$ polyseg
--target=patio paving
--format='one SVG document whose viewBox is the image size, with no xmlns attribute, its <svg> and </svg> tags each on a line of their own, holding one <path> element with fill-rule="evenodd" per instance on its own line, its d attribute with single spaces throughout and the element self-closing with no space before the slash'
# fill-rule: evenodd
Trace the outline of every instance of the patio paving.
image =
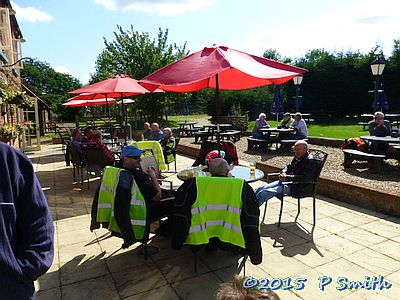
<svg viewBox="0 0 400 300">
<path fill-rule="evenodd" d="M 90 232 L 89 228 L 91 204 L 94 192 L 99 181 L 96 177 L 91 181 L 89 190 L 86 181 L 83 185 L 72 182 L 72 167 L 66 167 L 60 145 L 45 144 L 40 152 L 27 153 L 33 162 L 36 171 L 48 200 L 55 224 L 55 257 L 51 269 L 36 282 L 39 299 L 131 299 L 215 299 L 215 293 L 220 283 L 231 280 L 233 275 L 238 272 L 241 259 L 228 252 L 203 253 L 199 255 L 198 273 L 194 273 L 192 253 L 187 249 L 176 251 L 170 248 L 169 240 L 159 236 L 152 236 L 151 244 L 160 248 L 160 252 L 145 260 L 136 249 L 137 245 L 125 250 L 121 249 L 122 240 L 111 236 L 103 229 Z M 273 199 L 269 202 L 265 223 L 262 228 L 263 263 L 256 266 L 246 262 L 246 275 L 268 279 L 277 278 L 294 286 L 296 278 L 306 278 L 305 287 L 301 290 L 282 290 L 285 285 L 275 292 L 283 299 L 400 299 L 400 219 L 363 209 L 331 199 L 319 197 L 317 201 L 317 222 L 312 235 L 312 198 L 303 200 L 301 213 L 295 222 L 297 211 L 297 200 L 285 202 L 281 228 L 276 226 L 279 210 L 279 200 Z M 364 289 L 339 291 L 335 288 L 341 286 L 336 282 L 339 277 L 362 281 L 367 277 L 380 276 L 393 284 L 391 288 L 382 290 Z M 178 170 L 191 166 L 193 159 L 178 155 Z M 322 292 L 318 283 L 321 276 L 331 277 L 333 281 Z M 174 174 L 167 174 L 176 185 L 181 184 Z M 266 183 L 257 181 L 251 185 L 255 187 Z"/>
</svg>

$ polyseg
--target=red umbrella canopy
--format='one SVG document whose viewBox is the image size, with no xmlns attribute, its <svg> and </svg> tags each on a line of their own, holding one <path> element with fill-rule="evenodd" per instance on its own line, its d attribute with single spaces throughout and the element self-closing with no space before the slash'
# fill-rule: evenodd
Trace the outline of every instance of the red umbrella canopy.
<svg viewBox="0 0 400 300">
<path fill-rule="evenodd" d="M 73 97 L 66 102 L 61 105 L 63 105 L 69 107 L 74 107 L 93 106 L 102 105 L 115 103 L 117 101 L 113 98 L 107 98 L 109 99 L 102 98 L 91 100 L 84 100 L 74 99 L 77 97 Z"/>
<path fill-rule="evenodd" d="M 104 99 L 105 101 L 105 96 L 104 94 L 90 93 L 83 93 L 68 99 L 67 101 L 76 100 L 89 100 Z M 111 97 L 110 99 L 112 99 Z"/>
<path fill-rule="evenodd" d="M 117 75 L 105 80 L 95 83 L 73 91 L 69 92 L 71 94 L 80 94 L 84 93 L 99 94 L 105 95 L 108 97 L 127 97 L 140 94 L 150 93 L 150 91 L 145 88 L 138 83 L 138 81 L 125 74 L 120 74 L 122 75 Z"/>
<path fill-rule="evenodd" d="M 206 88 L 217 88 L 225 90 L 239 90 L 258 87 L 271 84 L 281 84 L 309 70 L 288 65 L 283 63 L 249 54 L 223 46 L 216 46 L 218 47 L 206 48 L 202 50 L 170 64 L 158 70 L 139 81 L 145 87 L 150 90 L 157 88 L 167 91 L 182 92 L 187 92 L 194 91 Z M 218 88 L 216 82 L 218 79 Z"/>
</svg>

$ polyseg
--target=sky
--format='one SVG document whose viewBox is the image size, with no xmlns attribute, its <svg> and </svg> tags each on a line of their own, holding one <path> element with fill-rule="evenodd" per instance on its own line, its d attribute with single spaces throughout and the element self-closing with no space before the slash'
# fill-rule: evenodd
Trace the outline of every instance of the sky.
<svg viewBox="0 0 400 300">
<path fill-rule="evenodd" d="M 366 54 L 378 43 L 382 46 L 385 56 L 390 56 L 394 39 L 400 39 L 400 0 L 380 0 L 379 2 L 370 0 L 305 0 L 301 1 L 289 0 L 145 0 L 15 0 L 11 2 L 23 36 L 26 42 L 22 44 L 23 56 L 34 58 L 48 63 L 57 71 L 70 74 L 86 84 L 94 71 L 96 59 L 104 48 L 104 38 L 112 42 L 118 24 L 126 31 L 132 26 L 137 31 L 148 32 L 151 38 L 157 39 L 158 28 L 169 29 L 168 42 L 183 45 L 186 41 L 188 50 L 195 52 L 213 44 L 222 45 L 261 56 L 266 49 L 275 49 L 283 57 L 295 58 L 304 56 L 309 50 L 318 48 L 330 51 L 359 51 Z"/>
</svg>

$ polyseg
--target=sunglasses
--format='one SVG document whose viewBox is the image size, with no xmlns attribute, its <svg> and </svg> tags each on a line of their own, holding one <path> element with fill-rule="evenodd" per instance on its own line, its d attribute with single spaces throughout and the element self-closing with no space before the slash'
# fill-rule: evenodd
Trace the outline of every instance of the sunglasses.
<svg viewBox="0 0 400 300">
<path fill-rule="evenodd" d="M 126 156 L 127 158 L 134 159 L 140 159 L 140 156 Z"/>
</svg>

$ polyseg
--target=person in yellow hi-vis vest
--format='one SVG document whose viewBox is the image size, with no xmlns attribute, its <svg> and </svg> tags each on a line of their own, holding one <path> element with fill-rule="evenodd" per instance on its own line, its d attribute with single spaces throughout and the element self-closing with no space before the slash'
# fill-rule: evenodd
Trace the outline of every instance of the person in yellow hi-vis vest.
<svg viewBox="0 0 400 300">
<path fill-rule="evenodd" d="M 176 144 L 175 138 L 172 134 L 172 132 L 171 128 L 164 128 L 163 131 L 163 138 L 160 142 L 162 148 L 165 161 L 166 164 L 169 164 L 175 161 L 174 151 L 175 149 L 175 142 Z"/>
<path fill-rule="evenodd" d="M 243 253 L 243 248 L 249 256 L 253 264 L 259 264 L 262 260 L 262 251 L 259 230 L 259 211 L 258 204 L 253 190 L 249 184 L 239 178 L 226 178 L 230 168 L 224 158 L 214 158 L 209 161 L 209 171 L 213 177 L 205 177 L 191 178 L 184 182 L 178 190 L 175 198 L 172 221 L 172 245 L 173 249 L 179 249 L 185 244 L 189 244 L 195 252 L 205 246 L 207 250 L 214 250 L 218 248 L 229 250 L 238 250 Z"/>
<path fill-rule="evenodd" d="M 103 178 L 99 193 L 98 203 L 96 203 L 97 222 L 103 222 L 107 219 L 106 214 L 112 211 L 107 211 L 107 203 L 111 203 L 109 197 L 114 197 L 111 201 L 113 208 L 114 215 L 108 228 L 113 231 L 119 232 L 124 240 L 122 247 L 127 248 L 138 240 L 143 237 L 143 220 L 155 220 L 165 216 L 169 216 L 172 211 L 172 200 L 159 201 L 162 199 L 169 198 L 174 195 L 169 191 L 162 190 L 157 180 L 155 171 L 152 167 L 144 171 L 140 168 L 141 155 L 144 151 L 134 146 L 125 146 L 121 153 L 122 169 L 112 167 Z M 143 199 L 145 203 L 145 209 L 135 215 L 131 212 L 135 205 L 139 208 L 143 203 Z M 113 173 L 114 178 L 108 178 L 109 174 Z M 93 224 L 93 213 L 94 209 L 92 209 L 92 226 Z M 145 219 L 142 214 L 144 210 L 146 214 Z M 116 222 L 117 226 L 111 222 Z M 96 227 L 91 227 L 91 229 L 96 229 Z M 135 233 L 139 235 L 135 237 Z"/>
</svg>

